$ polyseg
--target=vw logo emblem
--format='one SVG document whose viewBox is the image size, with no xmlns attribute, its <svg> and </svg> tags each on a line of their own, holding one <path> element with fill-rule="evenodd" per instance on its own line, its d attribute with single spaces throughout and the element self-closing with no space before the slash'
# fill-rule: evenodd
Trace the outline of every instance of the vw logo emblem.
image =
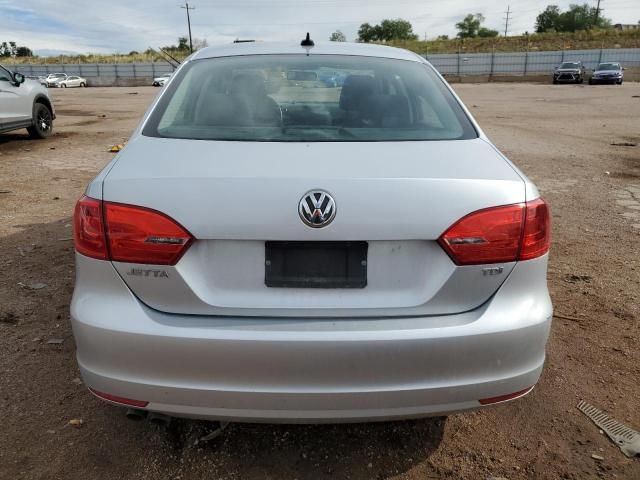
<svg viewBox="0 0 640 480">
<path fill-rule="evenodd" d="M 334 199 L 328 192 L 321 190 L 311 190 L 303 196 L 299 203 L 299 214 L 303 222 L 307 225 L 313 228 L 318 228 L 323 227 L 332 222 L 336 214 L 336 205 Z"/>
</svg>

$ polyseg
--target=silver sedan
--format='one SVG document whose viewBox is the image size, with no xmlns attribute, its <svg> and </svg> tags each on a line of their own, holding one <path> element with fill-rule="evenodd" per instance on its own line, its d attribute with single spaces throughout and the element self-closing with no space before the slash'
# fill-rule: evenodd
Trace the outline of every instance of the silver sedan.
<svg viewBox="0 0 640 480">
<path fill-rule="evenodd" d="M 383 46 L 332 42 L 314 45 L 308 39 L 301 44 L 241 44 L 201 49 L 180 66 L 119 155 L 90 183 L 75 210 L 76 283 L 71 309 L 79 369 L 92 394 L 112 404 L 177 416 L 244 421 L 295 422 L 342 422 L 418 417 L 479 408 L 521 397 L 531 391 L 542 373 L 552 313 L 546 278 L 551 215 L 534 184 L 492 144 L 454 92 L 430 64 L 412 52 Z M 321 81 L 328 71 L 341 76 L 340 84 Z"/>
<path fill-rule="evenodd" d="M 85 78 L 78 76 L 69 76 L 65 79 L 61 80 L 56 83 L 56 86 L 60 88 L 77 87 L 87 87 L 87 81 Z"/>
</svg>

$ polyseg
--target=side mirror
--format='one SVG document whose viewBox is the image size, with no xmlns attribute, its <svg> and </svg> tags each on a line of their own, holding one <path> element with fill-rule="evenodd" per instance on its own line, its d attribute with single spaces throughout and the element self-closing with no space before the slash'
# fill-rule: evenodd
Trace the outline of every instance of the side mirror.
<svg viewBox="0 0 640 480">
<path fill-rule="evenodd" d="M 24 83 L 25 79 L 25 77 L 23 74 L 19 73 L 14 73 L 13 75 L 14 83 L 17 87 L 18 86 L 23 83 Z"/>
</svg>

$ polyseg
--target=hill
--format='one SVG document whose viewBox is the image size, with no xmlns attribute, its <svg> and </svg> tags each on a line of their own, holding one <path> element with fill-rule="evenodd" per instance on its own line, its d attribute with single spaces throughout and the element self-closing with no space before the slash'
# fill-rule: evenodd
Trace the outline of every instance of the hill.
<svg viewBox="0 0 640 480">
<path fill-rule="evenodd" d="M 640 29 L 622 31 L 612 28 L 606 29 L 583 31 L 572 33 L 549 33 L 490 38 L 458 39 L 418 41 L 391 42 L 390 45 L 408 49 L 420 54 L 458 53 L 458 51 L 466 53 L 489 53 L 493 51 L 502 52 L 535 51 L 578 50 L 587 49 L 640 48 Z M 67 64 L 80 63 L 84 64 L 101 63 L 140 63 L 160 61 L 165 61 L 159 53 L 141 53 L 101 55 L 97 54 L 77 55 L 65 55 L 46 57 L 34 57 L 2 58 L 3 62 L 8 65 L 15 64 Z M 172 55 L 179 59 L 184 59 L 189 53 L 185 51 L 170 51 Z"/>
</svg>

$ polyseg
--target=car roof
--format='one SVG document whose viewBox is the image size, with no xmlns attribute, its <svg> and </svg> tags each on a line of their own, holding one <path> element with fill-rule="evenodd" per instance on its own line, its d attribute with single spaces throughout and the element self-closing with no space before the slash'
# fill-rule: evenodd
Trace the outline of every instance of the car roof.
<svg viewBox="0 0 640 480">
<path fill-rule="evenodd" d="M 307 48 L 301 46 L 299 41 L 295 42 L 278 43 L 266 42 L 238 43 L 202 48 L 190 58 L 197 59 L 234 56 L 278 54 L 307 54 Z M 311 55 L 324 55 L 331 54 L 335 55 L 379 57 L 415 61 L 420 61 L 420 57 L 416 54 L 407 50 L 381 45 L 373 44 L 342 42 L 316 42 L 315 46 L 308 50 Z"/>
</svg>

